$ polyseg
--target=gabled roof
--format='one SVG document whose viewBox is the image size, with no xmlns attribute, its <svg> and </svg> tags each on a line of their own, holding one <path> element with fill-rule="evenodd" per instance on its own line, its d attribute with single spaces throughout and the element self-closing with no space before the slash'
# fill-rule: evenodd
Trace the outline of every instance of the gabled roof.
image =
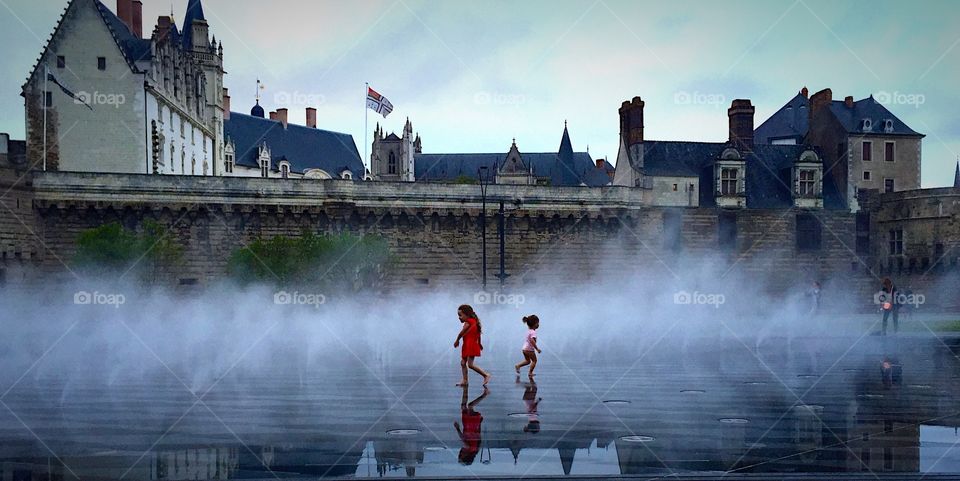
<svg viewBox="0 0 960 481">
<path fill-rule="evenodd" d="M 291 124 L 284 128 L 282 122 L 247 115 L 231 111 L 230 118 L 224 121 L 224 136 L 235 145 L 236 165 L 258 168 L 259 147 L 265 142 L 271 151 L 272 169 L 277 171 L 279 162 L 284 159 L 290 163 L 292 172 L 302 173 L 310 169 L 321 169 L 335 177 L 345 170 L 349 170 L 355 180 L 363 179 L 365 170 L 352 135 Z"/>
<path fill-rule="evenodd" d="M 58 35 L 70 10 L 76 6 L 80 6 L 82 2 L 91 2 L 97 10 L 131 69 L 135 72 L 140 72 L 135 65 L 137 61 L 151 59 L 151 51 L 150 40 L 137 38 L 129 29 L 111 10 L 98 0 L 71 0 L 62 13 L 53 32 L 44 46 L 40 56 L 31 69 L 27 82 L 34 76 L 49 48 L 51 43 Z M 26 89 L 26 82 L 22 87 Z"/>
<path fill-rule="evenodd" d="M 755 143 L 768 144 L 777 139 L 794 138 L 801 144 L 808 130 L 809 116 L 808 110 L 810 99 L 799 93 L 754 130 Z"/>
<path fill-rule="evenodd" d="M 746 166 L 745 190 L 748 208 L 788 208 L 793 205 L 792 184 L 792 167 L 802 153 L 811 147 L 800 145 L 777 145 L 755 144 L 752 152 L 743 153 Z M 644 141 L 641 145 L 645 174 L 649 176 L 675 176 L 698 177 L 700 181 L 700 206 L 716 206 L 713 167 L 716 160 L 724 150 L 732 146 L 728 143 L 717 143 L 674 141 Z M 845 209 L 845 203 L 831 176 L 824 174 L 823 183 L 824 207 L 830 209 Z"/>
<path fill-rule="evenodd" d="M 136 67 L 136 62 L 150 59 L 152 55 L 151 48 L 151 40 L 139 38 L 130 31 L 129 27 L 120 20 L 111 10 L 98 0 L 94 0 L 100 13 L 125 57 L 133 70 L 139 71 Z"/>
<path fill-rule="evenodd" d="M 922 136 L 904 123 L 879 102 L 878 103 L 872 95 L 867 98 L 854 102 L 852 107 L 847 107 L 844 101 L 833 101 L 830 106 L 831 111 L 837 119 L 849 133 L 861 134 L 866 133 L 881 133 L 885 135 L 895 135 Z M 885 132 L 883 125 L 883 120 L 892 120 L 892 132 Z M 871 120 L 872 127 L 870 131 L 864 132 L 862 125 L 864 119 Z"/>
<path fill-rule="evenodd" d="M 480 153 L 426 154 L 415 154 L 415 176 L 418 181 L 451 181 L 461 176 L 476 178 L 479 166 L 487 166 L 492 172 L 499 168 L 505 157 L 505 153 Z M 538 177 L 549 177 L 553 186 L 578 186 L 594 177 L 588 177 L 589 172 L 597 169 L 588 152 L 573 152 L 571 158 L 572 172 L 569 183 L 557 183 L 553 180 L 566 178 L 565 172 L 568 168 L 562 166 L 559 161 L 558 153 L 548 152 L 531 153 L 525 151 L 522 155 L 524 163 L 533 168 L 534 175 Z M 607 184 L 608 180 L 602 184 L 586 184 L 591 186 Z"/>
<path fill-rule="evenodd" d="M 848 133 L 860 135 L 872 133 L 887 135 L 922 136 L 904 123 L 871 95 L 867 98 L 854 102 L 851 108 L 842 100 L 833 100 L 829 107 L 832 114 Z M 755 129 L 755 141 L 759 144 L 768 144 L 777 139 L 796 139 L 799 145 L 809 130 L 809 99 L 801 94 L 798 94 Z M 863 119 L 870 119 L 872 126 L 871 130 L 863 132 Z M 884 130 L 883 121 L 888 119 L 892 121 L 892 129 L 889 133 Z"/>
</svg>

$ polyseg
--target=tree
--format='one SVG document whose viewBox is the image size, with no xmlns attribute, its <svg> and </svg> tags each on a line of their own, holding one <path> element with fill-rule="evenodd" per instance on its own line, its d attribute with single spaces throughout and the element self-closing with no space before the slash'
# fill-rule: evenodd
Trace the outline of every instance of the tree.
<svg viewBox="0 0 960 481">
<path fill-rule="evenodd" d="M 347 289 L 352 290 L 380 285 L 391 258 L 387 241 L 378 235 L 357 235 L 348 233 L 318 236 L 308 230 L 298 237 L 276 236 L 266 240 L 258 238 L 248 245 L 234 251 L 228 262 L 228 274 L 241 283 L 262 282 L 285 287 L 308 286 L 312 289 L 319 289 L 330 291 Z"/>
<path fill-rule="evenodd" d="M 156 280 L 163 272 L 177 266 L 182 258 L 182 247 L 168 237 L 166 228 L 154 220 L 148 219 L 143 221 L 140 232 L 124 228 L 117 221 L 81 232 L 77 241 L 77 250 L 73 258 L 73 264 L 77 269 L 86 273 L 98 275 L 123 275 L 135 271 L 142 281 Z"/>
</svg>

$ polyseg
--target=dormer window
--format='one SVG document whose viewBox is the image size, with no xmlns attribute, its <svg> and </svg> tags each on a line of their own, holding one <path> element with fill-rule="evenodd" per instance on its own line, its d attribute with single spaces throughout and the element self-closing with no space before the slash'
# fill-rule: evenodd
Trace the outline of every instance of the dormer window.
<svg viewBox="0 0 960 481">
<path fill-rule="evenodd" d="M 281 161 L 279 166 L 280 170 L 281 176 L 284 180 L 289 178 L 290 170 L 290 164 L 286 161 Z"/>
<path fill-rule="evenodd" d="M 893 132 L 893 123 L 892 119 L 885 119 L 883 123 L 883 126 L 884 132 L 889 133 Z"/>
<path fill-rule="evenodd" d="M 862 120 L 862 129 L 865 133 L 866 132 L 872 131 L 872 120 L 867 118 Z"/>
<path fill-rule="evenodd" d="M 745 207 L 745 182 L 746 164 L 738 150 L 728 147 L 715 162 L 714 178 L 717 204 L 722 207 Z"/>
<path fill-rule="evenodd" d="M 352 180 L 352 173 L 348 170 L 342 171 L 341 178 L 347 180 Z"/>
<path fill-rule="evenodd" d="M 794 164 L 793 169 L 793 194 L 795 207 L 804 208 L 822 208 L 822 161 L 815 151 L 811 150 L 807 150 L 801 154 Z"/>
<path fill-rule="evenodd" d="M 260 166 L 261 171 L 260 172 L 262 178 L 268 178 L 271 165 L 271 154 L 269 149 L 264 142 L 259 150 L 258 162 Z"/>
<path fill-rule="evenodd" d="M 224 173 L 233 173 L 235 164 L 235 156 L 233 144 L 229 143 L 225 148 L 224 159 Z"/>
</svg>

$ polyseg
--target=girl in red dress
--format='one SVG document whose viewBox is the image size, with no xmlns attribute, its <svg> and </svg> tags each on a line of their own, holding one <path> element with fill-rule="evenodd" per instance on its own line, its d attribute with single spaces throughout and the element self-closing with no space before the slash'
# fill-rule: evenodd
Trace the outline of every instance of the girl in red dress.
<svg viewBox="0 0 960 481">
<path fill-rule="evenodd" d="M 480 356 L 482 351 L 481 334 L 482 329 L 478 317 L 471 306 L 465 304 L 458 307 L 458 316 L 463 326 L 454 343 L 455 348 L 459 347 L 461 339 L 463 340 L 462 357 L 461 361 L 462 379 L 456 386 L 464 386 L 468 385 L 468 368 L 473 370 L 484 377 L 483 385 L 487 385 L 491 378 L 490 374 L 474 364 L 475 358 Z"/>
</svg>

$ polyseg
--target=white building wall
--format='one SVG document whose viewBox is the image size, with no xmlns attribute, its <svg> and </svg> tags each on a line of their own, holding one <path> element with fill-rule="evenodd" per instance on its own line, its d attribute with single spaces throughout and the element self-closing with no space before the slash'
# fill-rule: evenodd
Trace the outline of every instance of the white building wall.
<svg viewBox="0 0 960 481">
<path fill-rule="evenodd" d="M 42 102 L 44 83 L 44 65 L 66 87 L 86 100 L 92 109 L 70 98 L 52 82 L 48 82 L 46 88 L 52 92 L 52 108 L 48 117 L 49 128 L 56 133 L 59 153 L 59 169 L 66 171 L 89 171 L 119 173 L 147 173 L 148 163 L 147 153 L 148 135 L 145 118 L 145 94 L 143 86 L 143 76 L 132 72 L 120 50 L 92 2 L 73 2 L 65 17 L 64 24 L 27 85 L 28 111 L 36 106 L 29 105 L 30 95 L 38 95 L 37 99 Z M 28 113 L 27 138 L 42 142 L 42 125 L 31 125 Z M 65 68 L 57 68 L 57 55 L 65 56 Z M 98 57 L 106 58 L 106 69 L 102 72 L 98 67 Z"/>
<path fill-rule="evenodd" d="M 213 175 L 214 138 L 196 124 L 196 119 L 186 116 L 180 108 L 173 107 L 162 97 L 149 93 L 148 98 L 148 124 L 152 132 L 152 122 L 156 121 L 157 128 L 162 138 L 162 152 L 160 156 L 161 167 L 157 173 L 177 175 Z M 223 168 L 217 168 L 218 175 Z M 206 171 L 203 170 L 206 162 Z"/>
</svg>

